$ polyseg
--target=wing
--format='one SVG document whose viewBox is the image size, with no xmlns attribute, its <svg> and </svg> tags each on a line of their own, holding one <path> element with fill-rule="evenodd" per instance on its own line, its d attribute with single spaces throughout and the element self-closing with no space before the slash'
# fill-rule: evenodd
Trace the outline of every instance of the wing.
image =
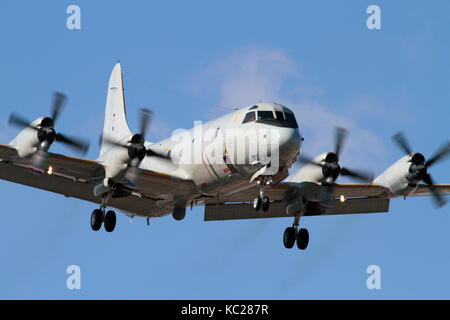
<svg viewBox="0 0 450 320">
<path fill-rule="evenodd" d="M 415 191 L 412 194 L 408 195 L 414 197 L 419 196 L 432 196 L 432 194 L 429 189 L 427 185 L 419 185 Z M 450 195 L 450 184 L 437 184 L 439 185 L 435 185 L 435 188 L 442 194 L 440 195 L 446 196 Z"/>
<path fill-rule="evenodd" d="M 254 211 L 250 203 L 259 193 L 259 186 L 255 185 L 232 194 L 223 195 L 213 198 L 203 199 L 205 206 L 205 221 L 240 219 L 267 218 L 284 217 L 291 216 L 286 213 L 286 206 L 288 201 L 300 196 L 309 192 L 316 192 L 322 188 L 320 185 L 313 183 L 281 183 L 266 188 L 265 193 L 273 202 L 272 202 L 268 211 Z M 389 208 L 389 199 L 387 191 L 381 186 L 369 184 L 341 184 L 334 187 L 334 197 L 339 198 L 342 194 L 347 200 L 343 202 L 337 199 L 332 200 L 326 207 L 317 202 L 308 202 L 304 215 L 307 216 L 341 214 L 372 213 L 387 212 Z"/>
<path fill-rule="evenodd" d="M 337 198 L 343 195 L 347 198 L 380 197 L 389 197 L 387 190 L 382 186 L 370 184 L 341 184 L 334 187 L 334 196 Z M 310 183 L 281 183 L 265 188 L 265 195 L 274 201 L 280 201 L 287 200 L 294 195 L 302 193 L 303 189 L 314 187 L 319 189 L 321 185 Z M 205 203 L 209 204 L 241 202 L 251 202 L 259 193 L 259 185 L 253 185 L 237 192 L 218 196 L 213 198 L 203 199 Z"/>
<path fill-rule="evenodd" d="M 255 185 L 231 194 L 222 195 L 214 198 L 203 199 L 205 206 L 205 221 L 264 218 L 286 217 L 290 216 L 286 212 L 286 205 L 289 200 L 307 193 L 313 189 L 317 192 L 321 186 L 313 183 L 281 183 L 273 186 L 266 187 L 265 194 L 273 201 L 268 211 L 254 211 L 250 203 L 259 193 L 259 186 Z M 334 199 L 326 207 L 317 202 L 308 202 L 304 215 L 309 216 L 343 214 L 374 213 L 388 212 L 390 199 L 396 196 L 389 193 L 387 189 L 380 185 L 368 184 L 339 184 L 334 187 Z M 419 185 L 415 191 L 411 196 L 431 196 L 431 193 L 426 185 Z M 444 195 L 450 195 L 450 185 L 436 185 L 436 188 Z M 342 195 L 346 200 L 342 202 L 339 200 Z"/>
<path fill-rule="evenodd" d="M 272 218 L 288 217 L 293 215 L 286 214 L 286 202 L 279 201 L 271 204 L 268 211 L 255 211 L 251 204 L 245 203 L 223 204 L 206 204 L 204 220 L 208 221 L 226 220 L 241 219 Z M 374 213 L 387 212 L 389 208 L 389 199 L 385 198 L 364 198 L 360 199 L 354 198 L 341 203 L 339 200 L 333 200 L 328 208 L 326 208 L 317 203 L 312 202 L 308 203 L 304 216 L 332 215 L 341 214 Z"/>
<path fill-rule="evenodd" d="M 95 161 L 70 157 L 49 153 L 47 161 L 49 166 L 53 168 L 52 174 L 42 173 L 32 169 L 27 161 L 16 163 L 9 161 L 15 154 L 14 150 L 0 144 L 0 179 L 5 180 L 40 189 L 88 201 L 99 204 L 101 203 L 101 196 L 95 197 L 93 190 L 95 184 L 103 180 L 104 174 L 104 169 L 102 165 Z M 131 193 L 128 197 L 113 198 L 109 201 L 108 206 L 118 209 L 126 213 L 143 216 L 160 216 L 170 213 L 174 200 L 181 198 L 188 199 L 195 191 L 195 187 L 192 181 L 178 179 L 171 176 L 146 170 L 142 170 L 140 185 L 140 190 L 129 189 Z"/>
</svg>

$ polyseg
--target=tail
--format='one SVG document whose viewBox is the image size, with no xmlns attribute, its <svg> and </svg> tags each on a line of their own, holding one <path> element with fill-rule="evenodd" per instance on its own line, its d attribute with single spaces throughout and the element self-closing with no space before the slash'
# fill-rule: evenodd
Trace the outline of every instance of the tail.
<svg viewBox="0 0 450 320">
<path fill-rule="evenodd" d="M 106 104 L 104 126 L 102 137 L 100 152 L 101 156 L 110 146 L 109 144 L 105 143 L 103 137 L 107 137 L 111 140 L 116 141 L 120 141 L 124 138 L 132 134 L 127 123 L 123 87 L 122 71 L 119 61 L 115 66 L 110 76 L 108 87 Z"/>
</svg>

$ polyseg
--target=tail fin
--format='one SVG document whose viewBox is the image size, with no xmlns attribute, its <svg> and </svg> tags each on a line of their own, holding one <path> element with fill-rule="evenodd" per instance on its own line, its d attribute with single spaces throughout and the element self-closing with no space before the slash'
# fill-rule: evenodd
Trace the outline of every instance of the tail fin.
<svg viewBox="0 0 450 320">
<path fill-rule="evenodd" d="M 109 81 L 107 95 L 105 114 L 104 126 L 101 145 L 100 154 L 101 155 L 108 149 L 109 145 L 104 143 L 103 137 L 107 137 L 111 140 L 115 141 L 119 141 L 132 134 L 127 124 L 123 88 L 123 81 L 120 63 L 117 63 L 112 72 Z"/>
</svg>

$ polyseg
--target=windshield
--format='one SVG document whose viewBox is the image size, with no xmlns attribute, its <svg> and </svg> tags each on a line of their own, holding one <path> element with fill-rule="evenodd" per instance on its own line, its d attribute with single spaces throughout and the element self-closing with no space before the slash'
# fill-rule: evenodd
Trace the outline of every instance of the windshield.
<svg viewBox="0 0 450 320">
<path fill-rule="evenodd" d="M 258 120 L 274 120 L 274 116 L 272 111 L 258 111 Z"/>
<path fill-rule="evenodd" d="M 255 116 L 255 111 L 250 111 L 252 112 L 248 112 L 245 117 L 242 123 L 242 124 L 255 121 L 256 117 Z"/>
<path fill-rule="evenodd" d="M 288 123 L 289 127 L 294 128 L 298 128 L 298 125 L 295 118 L 294 114 L 290 112 L 285 112 L 286 120 Z"/>
<path fill-rule="evenodd" d="M 284 108 L 284 111 L 279 110 L 275 111 L 268 110 L 250 111 L 246 114 L 242 123 L 243 124 L 252 122 L 263 123 L 276 126 L 294 128 L 299 128 L 293 112 L 286 108 Z"/>
</svg>

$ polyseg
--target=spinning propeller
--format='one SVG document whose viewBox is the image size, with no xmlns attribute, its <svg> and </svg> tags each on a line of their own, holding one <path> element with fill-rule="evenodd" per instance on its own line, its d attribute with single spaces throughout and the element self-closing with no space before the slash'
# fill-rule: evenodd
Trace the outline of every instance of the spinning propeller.
<svg viewBox="0 0 450 320">
<path fill-rule="evenodd" d="M 333 192 L 336 179 L 340 176 L 347 176 L 352 178 L 358 180 L 368 183 L 373 179 L 372 175 L 365 172 L 353 170 L 340 166 L 339 161 L 339 157 L 345 140 L 347 136 L 347 130 L 340 128 L 336 128 L 335 135 L 335 145 L 334 152 L 329 152 L 326 156 L 322 163 L 317 162 L 311 158 L 303 155 L 299 160 L 304 163 L 314 165 L 322 168 L 322 171 L 324 178 L 322 182 L 323 185 L 328 187 L 327 193 L 331 196 Z"/>
<path fill-rule="evenodd" d="M 134 134 L 129 141 L 125 142 L 121 142 L 115 141 L 108 137 L 104 136 L 102 139 L 103 143 L 123 148 L 128 150 L 128 155 L 130 159 L 129 166 L 127 170 L 131 180 L 136 183 L 139 178 L 139 174 L 137 169 L 141 161 L 147 156 L 153 156 L 161 158 L 170 160 L 169 156 L 154 150 L 145 147 L 145 136 L 149 126 L 153 114 L 151 110 L 145 109 L 140 109 L 140 134 Z"/>
<path fill-rule="evenodd" d="M 393 137 L 394 142 L 399 146 L 406 155 L 411 155 L 411 164 L 409 168 L 409 173 L 406 177 L 410 184 L 415 185 L 421 181 L 423 181 L 428 187 L 433 196 L 436 205 L 440 207 L 446 204 L 446 202 L 434 185 L 432 177 L 428 172 L 428 168 L 440 161 L 442 161 L 450 152 L 450 142 L 446 142 L 442 147 L 438 149 L 430 159 L 426 161 L 424 156 L 420 153 L 413 153 L 411 148 L 405 136 L 401 131 Z"/>
<path fill-rule="evenodd" d="M 37 137 L 39 142 L 38 151 L 42 157 L 46 157 L 45 153 L 54 141 L 57 141 L 63 143 L 77 151 L 83 154 L 86 154 L 89 147 L 89 143 L 83 140 L 58 133 L 54 129 L 56 121 L 59 117 L 61 111 L 67 99 L 66 95 L 55 91 L 52 108 L 51 117 L 44 117 L 39 124 L 33 125 L 23 117 L 13 113 L 10 115 L 9 124 L 22 128 L 29 128 L 35 130 L 37 133 Z"/>
</svg>

